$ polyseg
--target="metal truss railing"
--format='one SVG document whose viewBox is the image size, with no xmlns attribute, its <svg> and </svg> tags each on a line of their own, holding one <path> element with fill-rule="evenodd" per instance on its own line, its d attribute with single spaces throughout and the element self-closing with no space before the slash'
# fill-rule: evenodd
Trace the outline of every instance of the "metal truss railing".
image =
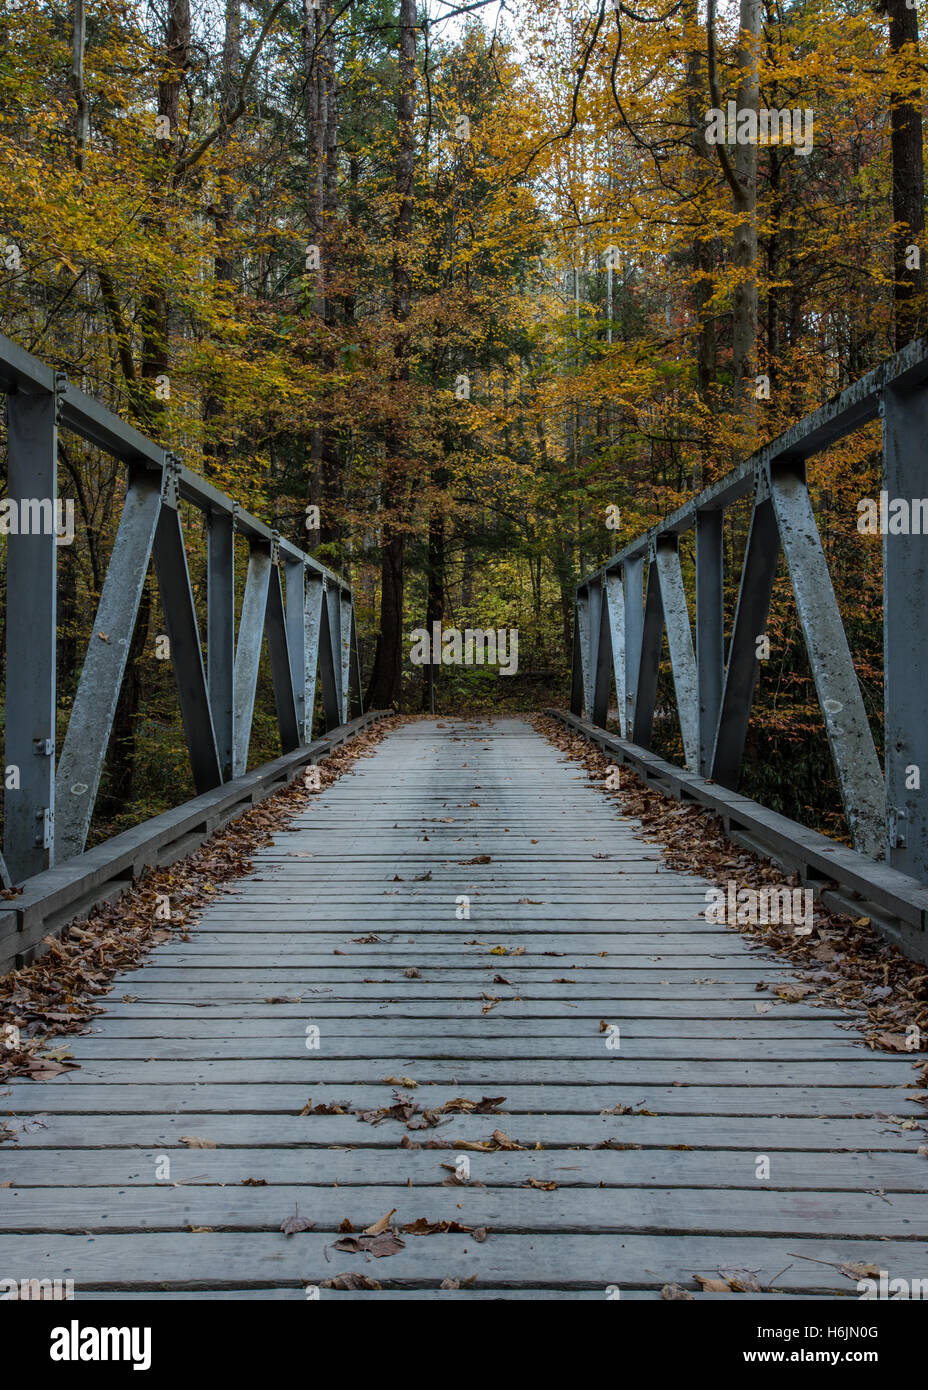
<svg viewBox="0 0 928 1390">
<path fill-rule="evenodd" d="M 928 493 L 928 338 L 912 344 L 800 422 L 629 545 L 577 587 L 570 710 L 604 728 L 614 676 L 621 737 L 640 748 L 650 748 L 663 632 L 665 624 L 686 767 L 729 789 L 737 788 L 758 671 L 757 638 L 764 635 L 780 549 L 785 557 L 854 848 L 923 882 L 928 881 L 928 791 L 919 786 L 928 773 L 928 535 L 883 534 L 885 779 L 875 747 L 807 487 L 806 460 L 877 417 L 882 419 L 883 490 L 890 499 L 914 499 Z M 753 506 L 733 626 L 725 649 L 722 526 L 724 509 L 751 496 Z M 695 528 L 695 644 L 680 561 L 679 536 Z"/>
<path fill-rule="evenodd" d="M 318 677 L 327 731 L 345 724 L 361 702 L 353 596 L 350 585 L 247 512 L 179 460 L 9 340 L 0 336 L 0 390 L 6 394 L 8 433 L 8 500 L 26 514 L 55 513 L 58 429 L 70 430 L 123 462 L 128 470 L 125 500 L 60 756 L 56 759 L 56 562 L 58 543 L 54 525 L 7 537 L 5 764 L 18 769 L 19 789 L 5 792 L 3 878 L 18 883 L 84 851 L 149 563 L 154 561 L 193 780 L 199 795 L 243 774 L 246 770 L 262 642 L 267 639 L 282 752 L 290 752 L 310 742 Z M 183 499 L 204 513 L 207 523 L 207 659 L 204 663 L 179 507 Z M 236 635 L 234 535 L 247 537 L 249 556 L 240 619 Z"/>
</svg>

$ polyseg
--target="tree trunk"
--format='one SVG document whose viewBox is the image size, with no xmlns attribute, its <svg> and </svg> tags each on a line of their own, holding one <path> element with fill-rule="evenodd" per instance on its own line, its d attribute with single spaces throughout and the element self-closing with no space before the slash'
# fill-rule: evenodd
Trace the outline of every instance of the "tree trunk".
<svg viewBox="0 0 928 1390">
<path fill-rule="evenodd" d="M 388 431 L 384 472 L 380 630 L 366 706 L 384 708 L 400 704 L 402 696 L 402 643 L 405 536 L 402 523 L 407 487 L 399 456 L 404 444 L 397 427 Z M 393 233 L 392 282 L 392 310 L 396 335 L 393 380 L 399 386 L 409 381 L 407 324 L 411 303 L 411 278 L 408 258 L 413 219 L 416 10 L 415 0 L 400 0 L 400 59 L 396 109 L 397 121 L 397 153 L 395 175 L 397 210 Z"/>
<path fill-rule="evenodd" d="M 921 87 L 907 82 L 903 93 L 894 92 L 891 96 L 891 131 L 894 307 L 895 314 L 894 340 L 897 351 L 925 330 L 925 312 L 920 300 L 925 288 L 925 271 L 922 259 L 926 252 L 923 237 L 925 225 Z M 886 0 L 885 11 L 889 18 L 890 51 L 896 56 L 908 45 L 913 65 L 919 62 L 919 40 L 917 10 L 907 7 L 906 0 Z M 917 264 L 912 264 L 909 246 L 918 246 Z"/>
</svg>

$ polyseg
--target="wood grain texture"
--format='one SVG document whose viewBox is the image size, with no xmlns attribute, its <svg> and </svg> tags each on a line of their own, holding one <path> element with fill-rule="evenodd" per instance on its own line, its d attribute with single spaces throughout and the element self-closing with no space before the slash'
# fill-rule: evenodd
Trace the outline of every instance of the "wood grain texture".
<svg viewBox="0 0 928 1390">
<path fill-rule="evenodd" d="M 294 1299 L 346 1269 L 373 1275 L 385 1288 L 372 1294 L 322 1290 L 323 1298 L 601 1298 L 615 1284 L 624 1298 L 659 1299 L 662 1285 L 676 1281 L 703 1299 L 857 1296 L 842 1264 L 871 1262 L 897 1278 L 928 1275 L 928 1164 L 912 1056 L 871 1051 L 846 1012 L 775 996 L 796 973 L 762 943 L 704 920 L 706 880 L 667 869 L 658 849 L 564 757 L 522 721 L 416 721 L 392 733 L 255 855 L 252 873 L 219 891 L 201 918 L 118 979 L 87 1034 L 54 1039 L 80 1066 L 51 1083 L 16 1080 L 2 1088 L 0 1111 L 13 1137 L 0 1145 L 0 1266 L 28 1278 L 74 1278 L 77 1296 Z M 488 1230 L 405 1234 L 398 1253 L 381 1260 L 332 1249 L 346 1219 L 359 1231 L 395 1207 L 395 1222 L 452 1222 Z M 728 1269 L 751 1270 L 759 1293 L 704 1294 L 695 1280 Z M 398 1092 L 419 1107 L 412 1116 L 371 1119 L 395 1103 Z M 287 1237 L 279 1227 L 297 1209 L 314 1227 Z M 441 1107 L 501 1097 L 485 1114 Z M 440 1292 L 441 1280 L 477 1275 L 473 1286 Z M 496 1148 L 494 1130 L 523 1147 Z"/>
</svg>

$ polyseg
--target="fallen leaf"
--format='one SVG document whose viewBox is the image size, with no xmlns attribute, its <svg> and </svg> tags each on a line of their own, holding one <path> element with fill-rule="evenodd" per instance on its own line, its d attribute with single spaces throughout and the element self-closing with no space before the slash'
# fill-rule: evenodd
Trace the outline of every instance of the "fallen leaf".
<svg viewBox="0 0 928 1390">
<path fill-rule="evenodd" d="M 204 1149 L 217 1147 L 216 1141 L 191 1135 L 180 1135 L 180 1142 L 191 1148 L 199 1148 Z"/>
</svg>

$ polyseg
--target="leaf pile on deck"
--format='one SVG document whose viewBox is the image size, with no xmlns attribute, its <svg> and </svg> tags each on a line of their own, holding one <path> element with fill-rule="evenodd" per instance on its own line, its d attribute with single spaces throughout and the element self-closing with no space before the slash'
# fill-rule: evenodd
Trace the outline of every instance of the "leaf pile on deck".
<svg viewBox="0 0 928 1390">
<path fill-rule="evenodd" d="M 854 918 L 832 912 L 815 903 L 812 934 L 797 937 L 789 924 L 728 923 L 728 927 L 782 954 L 800 968 L 805 985 L 781 986 L 773 992 L 789 1002 L 803 995 L 820 1006 L 838 1006 L 851 1011 L 872 1049 L 906 1051 L 906 1027 L 915 1024 L 923 1037 L 928 1031 L 928 970 L 882 940 L 866 918 Z M 605 771 L 614 763 L 586 738 L 544 715 L 533 716 L 534 727 L 565 754 L 585 767 L 591 780 L 604 795 L 617 800 L 623 813 L 641 820 L 643 840 L 660 845 L 669 868 L 699 875 L 721 887 L 736 879 L 739 888 L 759 889 L 772 884 L 799 887 L 798 874 L 789 875 L 770 861 L 728 840 L 717 817 L 705 809 L 675 801 L 643 783 L 630 769 L 620 767 L 617 790 L 606 790 Z"/>
<path fill-rule="evenodd" d="M 309 791 L 299 779 L 229 823 L 189 856 L 162 870 L 147 870 L 117 902 L 96 908 L 89 917 L 66 927 L 59 939 L 47 938 L 48 952 L 28 966 L 0 977 L 0 1022 L 20 1030 L 20 1047 L 0 1046 L 0 1076 L 27 1075 L 36 1080 L 48 1080 L 66 1070 L 67 1058 L 38 1055 L 45 1035 L 80 1032 L 101 1009 L 98 999 L 110 991 L 115 975 L 138 966 L 153 947 L 172 939 L 185 939 L 198 911 L 210 904 L 220 885 L 248 874 L 253 866 L 249 855 L 270 843 L 273 834 L 306 809 L 312 809 L 318 792 Z M 374 724 L 318 763 L 322 789 L 331 784 L 403 720 L 392 716 Z M 169 896 L 172 914 L 170 928 L 154 915 L 160 894 Z"/>
</svg>

